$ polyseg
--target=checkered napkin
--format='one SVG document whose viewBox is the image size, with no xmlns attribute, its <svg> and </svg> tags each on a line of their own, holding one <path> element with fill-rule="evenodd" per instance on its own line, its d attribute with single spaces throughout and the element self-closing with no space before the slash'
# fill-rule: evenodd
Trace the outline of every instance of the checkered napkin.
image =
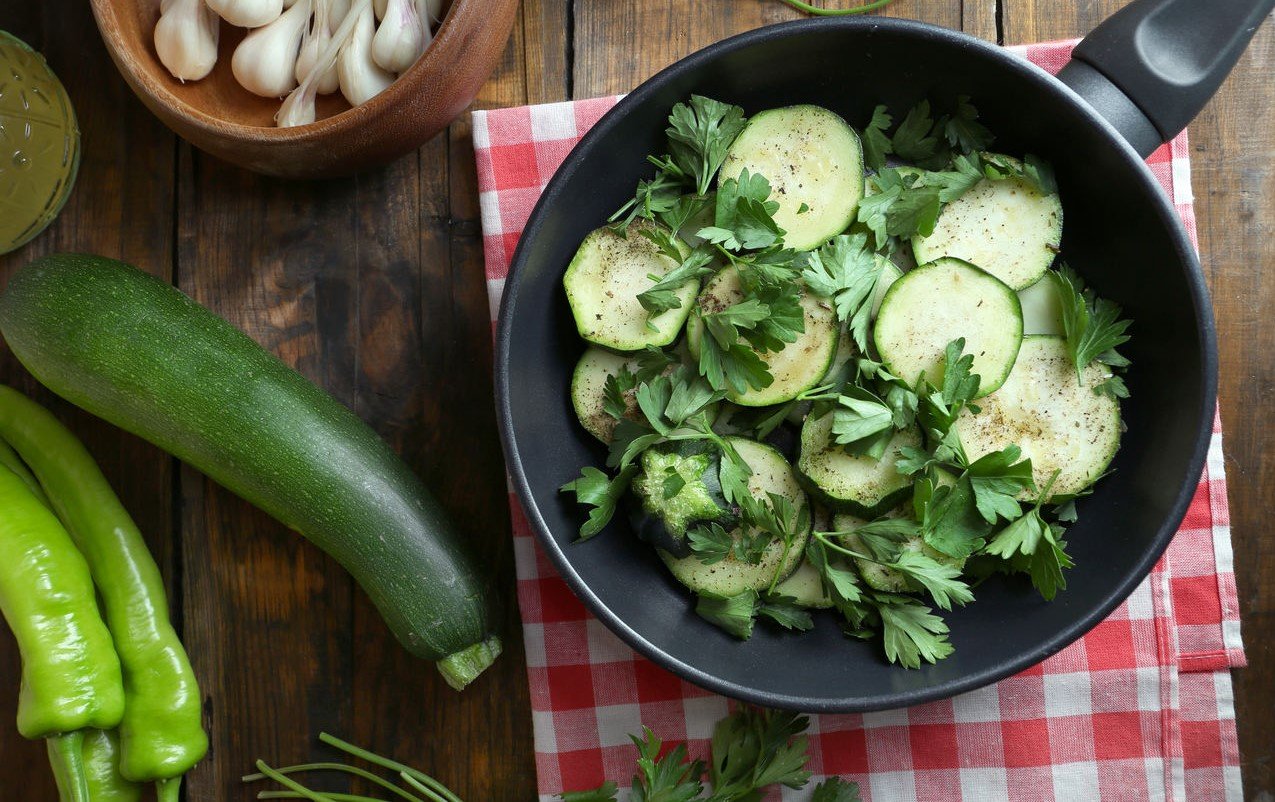
<svg viewBox="0 0 1275 802">
<path fill-rule="evenodd" d="M 1230 668 L 1243 665 L 1219 421 L 1215 421 L 1213 438 L 1201 483 L 1183 523 L 1164 558 L 1124 604 L 1085 637 L 1044 662 L 1000 683 L 947 700 L 873 714 L 812 716 L 809 767 L 817 775 L 840 775 L 859 782 L 864 800 L 1024 800 L 1241 800 L 1241 789 Z M 635 752 L 627 737 L 645 724 L 668 741 L 687 741 L 693 755 L 704 756 L 713 724 L 729 712 L 731 702 L 678 679 L 633 652 L 585 610 L 539 548 L 514 496 L 510 495 L 519 597 L 525 636 L 541 800 L 613 780 L 625 787 L 633 773 Z M 540 192 L 579 138 L 619 100 L 613 97 L 474 113 L 473 121 L 488 285 L 494 322 L 516 242 Z M 1186 133 L 1151 155 L 1148 164 L 1174 203 L 1194 241 L 1195 229 Z M 1074 41 L 1013 48 L 1013 52 L 1054 73 L 1066 62 Z M 773 791 L 767 800 L 808 800 L 810 785 L 803 791 Z"/>
</svg>

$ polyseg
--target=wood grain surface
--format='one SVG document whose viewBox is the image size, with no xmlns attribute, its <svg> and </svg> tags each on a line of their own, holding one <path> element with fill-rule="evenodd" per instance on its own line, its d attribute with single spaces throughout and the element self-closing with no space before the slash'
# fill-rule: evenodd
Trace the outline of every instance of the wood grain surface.
<svg viewBox="0 0 1275 802">
<path fill-rule="evenodd" d="M 43 253 L 77 249 L 122 258 L 171 281 L 245 331 L 352 408 L 406 457 L 482 551 L 504 591 L 506 655 L 464 695 L 446 690 L 433 668 L 399 649 L 365 597 L 333 560 L 187 466 L 49 396 L 0 345 L 0 379 L 45 401 L 84 438 L 148 538 L 169 583 L 175 614 L 201 682 L 213 750 L 187 781 L 188 800 L 249 800 L 254 795 L 238 781 L 259 756 L 277 764 L 329 755 L 315 743 L 319 730 L 329 730 L 432 772 L 468 800 L 534 800 L 534 767 L 528 694 L 515 604 L 503 473 L 492 403 L 491 354 L 474 165 L 467 116 L 408 158 L 352 179 L 298 184 L 249 174 L 194 150 L 166 130 L 131 95 L 106 56 L 85 4 L 70 0 L 0 5 L 0 25 L 43 52 L 70 92 L 83 131 L 84 155 L 77 187 L 60 219 L 32 244 L 0 259 L 0 287 L 18 266 Z M 1238 578 L 1250 668 L 1234 672 L 1246 799 L 1271 799 L 1275 782 L 1275 545 L 1264 519 L 1275 497 L 1275 425 L 1270 398 L 1275 388 L 1275 204 L 1275 25 L 1266 25 L 1216 99 L 1190 128 L 1202 254 L 1217 314 L 1221 351 L 1221 396 Z M 724 36 L 798 16 L 774 0 L 525 0 L 502 63 L 475 103 L 494 107 L 626 91 L 668 63 Z M 888 13 L 931 21 L 1003 44 L 1081 36 L 1124 0 L 897 0 Z M 20 664 L 8 630 L 0 634 L 0 802 L 55 800 L 41 745 L 22 741 L 12 729 Z"/>
</svg>

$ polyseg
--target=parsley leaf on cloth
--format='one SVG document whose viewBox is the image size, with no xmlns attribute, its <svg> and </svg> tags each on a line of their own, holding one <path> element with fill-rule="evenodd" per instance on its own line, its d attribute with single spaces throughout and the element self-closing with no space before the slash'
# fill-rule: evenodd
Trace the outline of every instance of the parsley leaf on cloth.
<svg viewBox="0 0 1275 802">
<path fill-rule="evenodd" d="M 831 777 L 815 787 L 810 802 L 861 802 L 860 792 L 857 784 L 835 777 Z"/>
<path fill-rule="evenodd" d="M 791 788 L 799 788 L 805 785 L 811 774 L 803 768 L 807 762 L 807 739 L 801 735 L 808 725 L 808 719 L 796 713 L 747 708 L 743 708 L 735 714 L 721 721 L 715 727 L 711 743 L 712 755 L 709 765 L 709 776 L 713 791 L 710 802 L 752 802 L 761 798 L 760 790 L 772 785 L 781 784 Z"/>
</svg>

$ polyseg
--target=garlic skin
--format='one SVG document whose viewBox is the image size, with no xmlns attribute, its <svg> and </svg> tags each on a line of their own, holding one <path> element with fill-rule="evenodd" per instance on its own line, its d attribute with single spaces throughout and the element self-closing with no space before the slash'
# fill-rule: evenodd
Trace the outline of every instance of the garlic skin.
<svg viewBox="0 0 1275 802">
<path fill-rule="evenodd" d="M 154 42 L 159 60 L 174 77 L 182 81 L 197 81 L 208 75 L 218 59 L 219 19 L 201 0 L 162 0 L 161 14 L 154 31 Z"/>
<path fill-rule="evenodd" d="M 314 0 L 314 14 L 310 29 L 303 39 L 295 67 L 295 76 L 299 84 L 304 82 L 333 37 L 329 17 L 332 0 Z M 315 93 L 320 94 L 331 94 L 339 89 L 339 79 L 334 61 L 328 69 L 317 77 L 315 83 Z"/>
<path fill-rule="evenodd" d="M 372 58 L 371 50 L 375 27 L 372 3 L 366 3 L 356 8 L 352 8 L 350 14 L 357 14 L 352 36 L 343 49 L 337 63 L 341 92 L 352 106 L 362 105 L 388 87 L 395 79 L 394 75 L 382 69 Z"/>
<path fill-rule="evenodd" d="M 310 18 L 311 0 L 298 0 L 295 4 L 270 24 L 252 31 L 236 48 L 232 60 L 232 71 L 237 81 L 247 90 L 260 96 L 277 98 L 286 95 L 296 87 L 295 66 L 302 40 Z"/>
<path fill-rule="evenodd" d="M 283 10 L 283 0 L 206 0 L 208 6 L 221 17 L 234 26 L 253 28 L 264 26 L 279 18 Z"/>
<path fill-rule="evenodd" d="M 377 65 L 391 73 L 403 73 L 422 55 L 429 41 L 429 29 L 418 14 L 413 0 L 388 0 L 386 14 L 376 32 L 372 45 L 372 56 Z"/>
</svg>

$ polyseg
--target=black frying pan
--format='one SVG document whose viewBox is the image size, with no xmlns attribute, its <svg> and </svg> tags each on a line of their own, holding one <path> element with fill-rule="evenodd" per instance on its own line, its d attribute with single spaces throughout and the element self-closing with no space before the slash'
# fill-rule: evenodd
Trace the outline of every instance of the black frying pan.
<svg viewBox="0 0 1275 802">
<path fill-rule="evenodd" d="M 1059 651 L 1109 614 L 1145 577 L 1179 525 L 1198 481 L 1210 436 L 1216 393 L 1216 337 L 1207 291 L 1188 235 L 1142 158 L 1186 126 L 1219 86 L 1275 0 L 1137 0 L 1086 38 L 1058 80 L 987 42 L 923 23 L 880 18 L 799 21 L 751 31 L 693 54 L 648 80 L 606 115 L 575 148 L 544 192 L 524 231 L 505 290 L 495 363 L 499 413 L 508 465 L 534 530 L 563 577 L 594 614 L 636 650 L 696 684 L 743 700 L 806 711 L 860 711 L 909 705 L 966 691 L 1005 677 Z M 970 94 L 1003 152 L 1044 155 L 1056 168 L 1065 212 L 1063 255 L 1101 295 L 1118 301 L 1135 322 L 1125 353 L 1133 360 L 1124 410 L 1128 430 L 1111 474 L 1080 505 L 1080 520 L 1067 535 L 1076 564 L 1057 600 L 1046 604 L 1023 582 L 993 579 L 978 588 L 976 603 L 947 615 L 956 654 L 936 665 L 910 671 L 886 664 L 878 645 L 845 639 L 832 620 L 819 621 L 815 631 L 794 637 L 760 625 L 750 642 L 739 642 L 694 615 L 690 595 L 670 577 L 654 553 L 618 520 L 589 544 L 572 544 L 582 513 L 556 490 L 587 464 L 603 465 L 603 449 L 577 425 L 568 398 L 569 374 L 582 351 L 561 286 L 561 276 L 578 243 L 630 195 L 638 179 L 646 176 L 645 154 L 661 152 L 669 107 L 695 92 L 740 105 L 748 112 L 798 103 L 819 103 L 861 127 L 879 102 L 899 115 L 924 97 L 950 107 L 957 95 Z"/>
</svg>

